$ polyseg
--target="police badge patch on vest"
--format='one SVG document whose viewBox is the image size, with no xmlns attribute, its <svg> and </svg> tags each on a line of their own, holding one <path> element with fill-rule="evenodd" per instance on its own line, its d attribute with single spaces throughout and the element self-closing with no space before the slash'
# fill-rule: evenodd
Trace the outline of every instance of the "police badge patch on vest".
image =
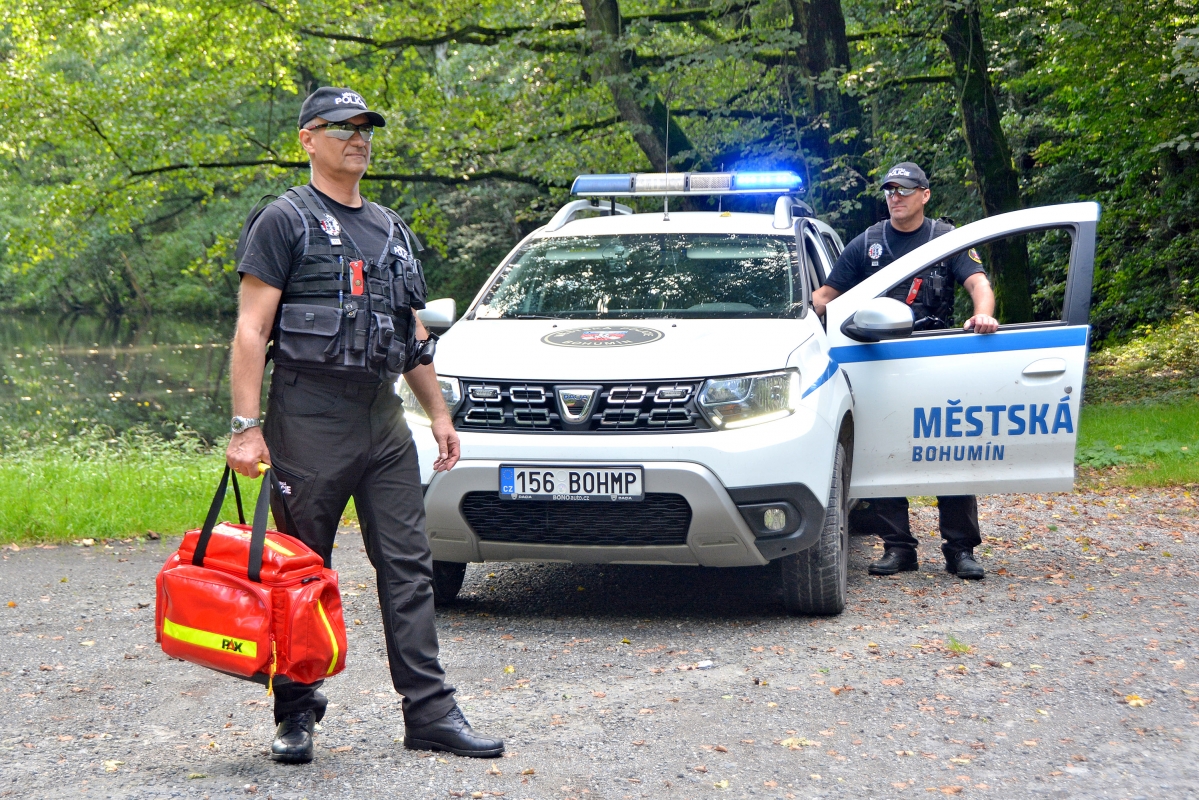
<svg viewBox="0 0 1199 800">
<path fill-rule="evenodd" d="M 879 243 L 874 243 L 869 246 L 867 253 L 868 257 L 876 261 L 880 258 L 883 252 L 883 246 Z"/>
<path fill-rule="evenodd" d="M 340 245 L 340 223 L 330 214 L 326 213 L 320 222 L 320 226 L 326 233 L 329 236 L 331 245 Z"/>
</svg>

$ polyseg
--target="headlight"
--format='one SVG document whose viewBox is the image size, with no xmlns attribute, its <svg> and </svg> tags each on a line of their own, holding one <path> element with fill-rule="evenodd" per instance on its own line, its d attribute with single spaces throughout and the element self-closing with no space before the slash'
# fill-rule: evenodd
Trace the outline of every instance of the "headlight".
<svg viewBox="0 0 1199 800">
<path fill-rule="evenodd" d="M 712 379 L 705 382 L 698 397 L 699 406 L 711 425 L 718 429 L 733 429 L 780 419 L 793 413 L 799 398 L 799 370 L 791 369 L 782 372 L 726 378 Z"/>
<path fill-rule="evenodd" d="M 398 384 L 398 394 L 402 402 L 406 418 L 415 423 L 426 426 L 431 424 L 429 418 L 405 379 L 401 377 Z M 462 398 L 459 381 L 455 378 L 442 376 L 438 376 L 439 385 L 451 418 L 461 402 Z"/>
</svg>

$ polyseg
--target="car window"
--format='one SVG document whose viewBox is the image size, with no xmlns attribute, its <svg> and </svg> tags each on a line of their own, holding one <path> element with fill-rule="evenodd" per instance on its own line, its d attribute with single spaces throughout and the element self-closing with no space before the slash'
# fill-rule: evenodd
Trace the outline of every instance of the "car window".
<svg viewBox="0 0 1199 800">
<path fill-rule="evenodd" d="M 828 251 L 834 261 L 840 254 L 842 249 L 838 244 L 834 237 L 827 233 L 822 233 L 821 235 L 824 241 Z"/>
<path fill-rule="evenodd" d="M 641 317 L 690 317 L 707 318 L 799 316 L 802 295 L 793 236 L 730 234 L 630 234 L 622 235 L 547 238 L 533 241 L 517 253 L 488 289 L 475 313 L 478 318 L 548 317 L 594 319 Z"/>
<path fill-rule="evenodd" d="M 1062 321 L 1066 281 L 1069 268 L 1072 239 L 1070 231 L 1064 228 L 1052 228 L 1000 238 L 953 254 L 924 271 L 893 286 L 887 294 L 902 301 L 910 297 L 922 300 L 932 300 L 927 294 L 934 281 L 943 281 L 952 288 L 952 313 L 939 324 L 924 328 L 917 322 L 917 332 L 956 331 L 973 313 L 973 301 L 960 282 L 960 275 L 982 268 L 994 288 L 997 268 L 1007 267 L 1011 271 L 1024 270 L 1028 276 L 1031 303 L 1021 315 L 1030 323 L 1042 324 Z M 939 266 L 939 275 L 929 271 Z"/>
</svg>

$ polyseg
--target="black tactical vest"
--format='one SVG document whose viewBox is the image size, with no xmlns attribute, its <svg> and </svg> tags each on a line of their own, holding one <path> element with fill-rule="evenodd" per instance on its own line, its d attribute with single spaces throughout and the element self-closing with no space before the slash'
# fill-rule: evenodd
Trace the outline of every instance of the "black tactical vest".
<svg viewBox="0 0 1199 800">
<path fill-rule="evenodd" d="M 912 307 L 915 320 L 914 330 L 944 329 L 952 326 L 955 285 L 952 273 L 947 263 L 940 261 L 891 289 L 886 296 L 904 302 Z M 866 232 L 867 276 L 872 275 L 893 262 L 894 257 L 886 235 L 886 221 L 871 225 Z M 936 218 L 933 222 L 927 242 L 954 229 L 953 223 Z"/>
<path fill-rule="evenodd" d="M 278 365 L 359 377 L 370 375 L 388 381 L 415 366 L 418 352 L 413 311 L 424 307 L 427 289 L 420 263 L 412 248 L 424 249 L 406 224 L 390 209 L 374 204 L 389 222 L 388 240 L 382 253 L 363 254 L 317 194 L 305 185 L 291 188 L 276 202 L 286 202 L 298 213 L 305 226 L 305 244 L 302 258 L 290 273 L 276 318 L 270 355 Z"/>
</svg>

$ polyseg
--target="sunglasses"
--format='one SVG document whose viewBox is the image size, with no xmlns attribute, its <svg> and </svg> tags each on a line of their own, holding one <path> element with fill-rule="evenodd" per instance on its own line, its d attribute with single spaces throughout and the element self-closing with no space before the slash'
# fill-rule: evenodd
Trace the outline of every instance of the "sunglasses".
<svg viewBox="0 0 1199 800">
<path fill-rule="evenodd" d="M 308 129 L 313 131 L 324 129 L 326 136 L 345 141 L 351 139 L 355 132 L 359 133 L 365 142 L 370 142 L 375 128 L 371 125 L 357 125 L 345 122 L 330 122 L 314 126 Z"/>
<path fill-rule="evenodd" d="M 918 187 L 909 188 L 899 187 L 884 187 L 883 191 L 885 198 L 890 199 L 893 195 L 897 194 L 902 197 L 908 197 L 920 190 Z"/>
</svg>

